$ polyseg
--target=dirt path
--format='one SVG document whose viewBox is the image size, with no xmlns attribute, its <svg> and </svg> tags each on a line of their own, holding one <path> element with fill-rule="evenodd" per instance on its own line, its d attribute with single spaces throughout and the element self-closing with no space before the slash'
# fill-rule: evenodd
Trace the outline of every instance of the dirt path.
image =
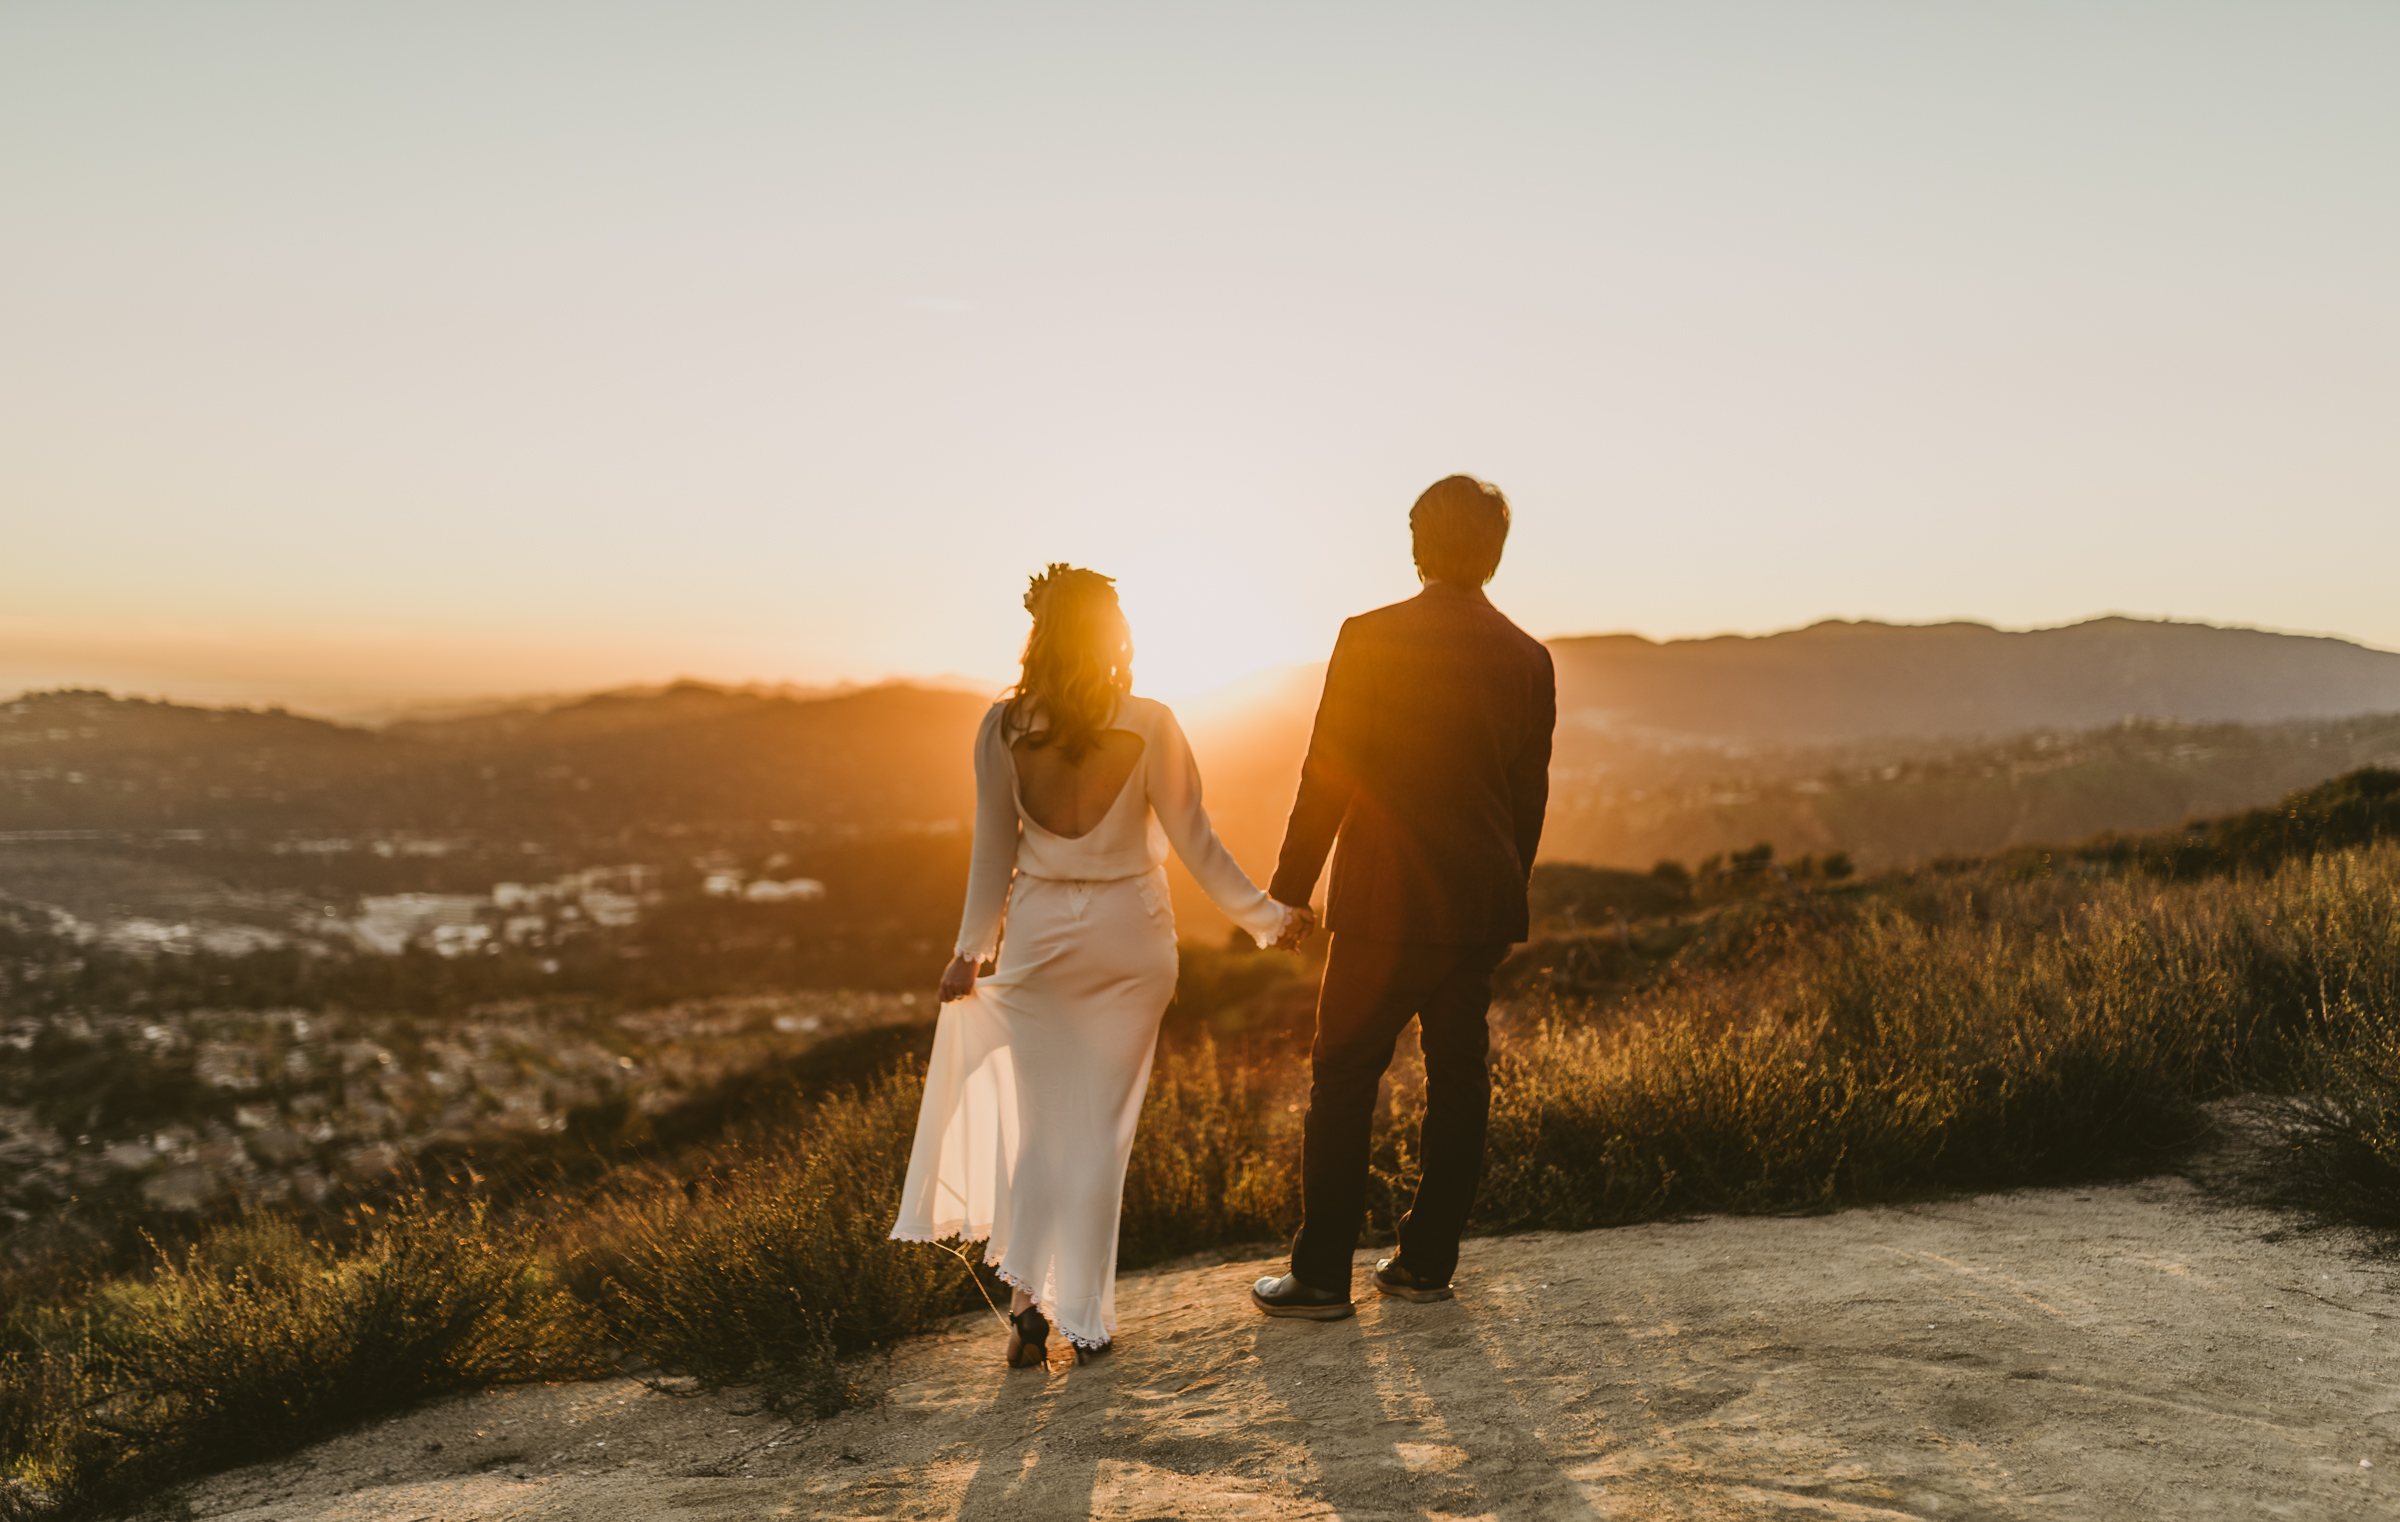
<svg viewBox="0 0 2400 1522">
<path fill-rule="evenodd" d="M 1871 1518 L 2400 1517 L 2400 1285 L 2333 1236 L 2282 1236 L 2275 1217 L 2212 1206 L 2187 1181 L 2167 1180 L 1794 1219 L 1735 1218 L 1470 1242 L 1455 1303 L 1364 1305 L 1357 1319 L 1326 1325 L 1260 1319 L 1242 1296 L 1266 1260 L 1134 1275 L 1120 1285 L 1123 1351 L 1101 1365 L 1008 1374 L 991 1324 L 966 1320 L 867 1369 L 884 1400 L 820 1425 L 791 1427 L 724 1398 L 668 1398 L 631 1381 L 509 1391 L 450 1402 L 204 1486 L 196 1509 L 214 1522 L 413 1522 L 515 1518 L 613 1522 L 794 1517 L 1021 1518 Z"/>
</svg>

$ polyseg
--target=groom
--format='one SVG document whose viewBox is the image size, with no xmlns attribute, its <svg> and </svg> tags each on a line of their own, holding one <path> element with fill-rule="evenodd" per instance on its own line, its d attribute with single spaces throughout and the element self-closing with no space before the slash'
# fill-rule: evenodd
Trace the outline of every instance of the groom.
<svg viewBox="0 0 2400 1522">
<path fill-rule="evenodd" d="M 1418 1019 L 1427 1079 L 1420 1186 L 1399 1231 L 1399 1253 L 1376 1266 L 1376 1290 L 1414 1302 L 1446 1299 L 1480 1172 L 1489 1104 L 1486 1021 L 1492 973 L 1509 946 L 1528 937 L 1527 880 L 1544 819 L 1555 708 L 1553 666 L 1547 650 L 1493 607 L 1481 590 L 1498 567 L 1511 516 L 1500 490 L 1468 476 L 1451 476 L 1426 489 L 1409 514 L 1415 561 L 1425 587 L 1418 597 L 1348 619 L 1335 646 L 1270 895 L 1294 909 L 1292 945 L 1316 923 L 1307 907 L 1329 850 L 1339 838 L 1324 924 L 1333 932 L 1318 1006 L 1303 1160 L 1304 1215 L 1286 1275 L 1258 1280 L 1251 1297 L 1265 1315 L 1328 1320 L 1351 1316 L 1351 1259 L 1363 1218 L 1376 1091 L 1404 1026 Z"/>
</svg>

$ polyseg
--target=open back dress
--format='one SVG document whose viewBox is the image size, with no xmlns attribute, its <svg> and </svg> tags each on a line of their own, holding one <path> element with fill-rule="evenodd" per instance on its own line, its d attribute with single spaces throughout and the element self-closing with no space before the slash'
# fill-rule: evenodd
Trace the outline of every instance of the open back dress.
<svg viewBox="0 0 2400 1522">
<path fill-rule="evenodd" d="M 1171 845 L 1212 901 L 1263 945 L 1280 935 L 1287 912 L 1251 881 L 1219 841 L 1206 815 L 1198 770 L 1174 713 L 1158 702 L 1126 696 L 1112 726 L 1141 740 L 1141 756 L 1104 817 L 1086 833 L 1068 838 L 1045 829 L 1023 806 L 1005 703 L 987 713 L 975 742 L 978 812 L 958 955 L 997 962 L 996 971 L 941 1011 L 894 1239 L 987 1241 L 985 1258 L 1010 1285 L 1027 1292 L 1068 1340 L 1089 1348 L 1108 1342 L 1115 1326 L 1113 1289 L 1122 1188 L 1163 1013 L 1175 989 L 1178 957 L 1164 864 Z"/>
</svg>

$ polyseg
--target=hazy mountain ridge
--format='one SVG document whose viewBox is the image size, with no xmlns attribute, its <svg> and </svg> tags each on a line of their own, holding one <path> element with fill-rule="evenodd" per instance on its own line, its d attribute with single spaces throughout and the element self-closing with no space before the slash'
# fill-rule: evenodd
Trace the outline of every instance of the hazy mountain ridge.
<svg viewBox="0 0 2400 1522">
<path fill-rule="evenodd" d="M 2340 639 L 2110 616 L 2055 628 L 2013 632 L 1965 622 L 1915 626 L 1833 620 L 1774 634 L 1655 642 L 1632 634 L 1551 640 L 1558 671 L 1562 729 L 1708 739 L 1751 744 L 1812 745 L 1914 737 L 1993 737 L 2035 730 L 2085 730 L 2134 717 L 2193 723 L 2260 723 L 2400 710 L 2400 656 Z"/>
<path fill-rule="evenodd" d="M 1630 635 L 1555 640 L 1562 709 L 1545 857 L 1637 866 L 1770 840 L 1789 854 L 1847 850 L 1866 868 L 2110 829 L 2140 829 L 2260 803 L 2359 765 L 2400 758 L 2400 709 L 2400 656 L 2339 640 L 2115 618 L 2016 634 L 1978 625 L 1819 624 L 1781 634 L 1656 643 Z M 210 710 L 82 692 L 32 694 L 0 707 L 0 834 L 198 835 L 213 838 L 440 836 L 487 855 L 541 844 L 566 866 L 690 857 L 712 850 L 759 856 L 867 834 L 964 830 L 973 803 L 969 743 L 986 695 L 894 685 L 823 694 L 680 684 L 371 730 L 273 711 Z M 1323 668 L 1303 667 L 1246 683 L 1239 700 L 1184 704 L 1220 833 L 1254 874 L 1270 867 L 1296 781 Z M 1197 930 L 1214 920 L 1185 882 L 1177 900 Z M 355 891 L 394 891 L 362 874 Z"/>
</svg>

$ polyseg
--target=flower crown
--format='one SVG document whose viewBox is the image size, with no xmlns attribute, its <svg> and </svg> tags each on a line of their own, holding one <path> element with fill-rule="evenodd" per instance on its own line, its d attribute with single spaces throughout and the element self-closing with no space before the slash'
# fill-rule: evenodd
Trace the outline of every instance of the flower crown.
<svg viewBox="0 0 2400 1522">
<path fill-rule="evenodd" d="M 1085 581 L 1098 584 L 1094 589 L 1106 593 L 1113 599 L 1114 578 L 1061 562 L 1050 563 L 1044 572 L 1029 579 L 1029 587 L 1024 599 L 1024 607 L 1038 618 L 1049 597 L 1061 587 Z"/>
</svg>

